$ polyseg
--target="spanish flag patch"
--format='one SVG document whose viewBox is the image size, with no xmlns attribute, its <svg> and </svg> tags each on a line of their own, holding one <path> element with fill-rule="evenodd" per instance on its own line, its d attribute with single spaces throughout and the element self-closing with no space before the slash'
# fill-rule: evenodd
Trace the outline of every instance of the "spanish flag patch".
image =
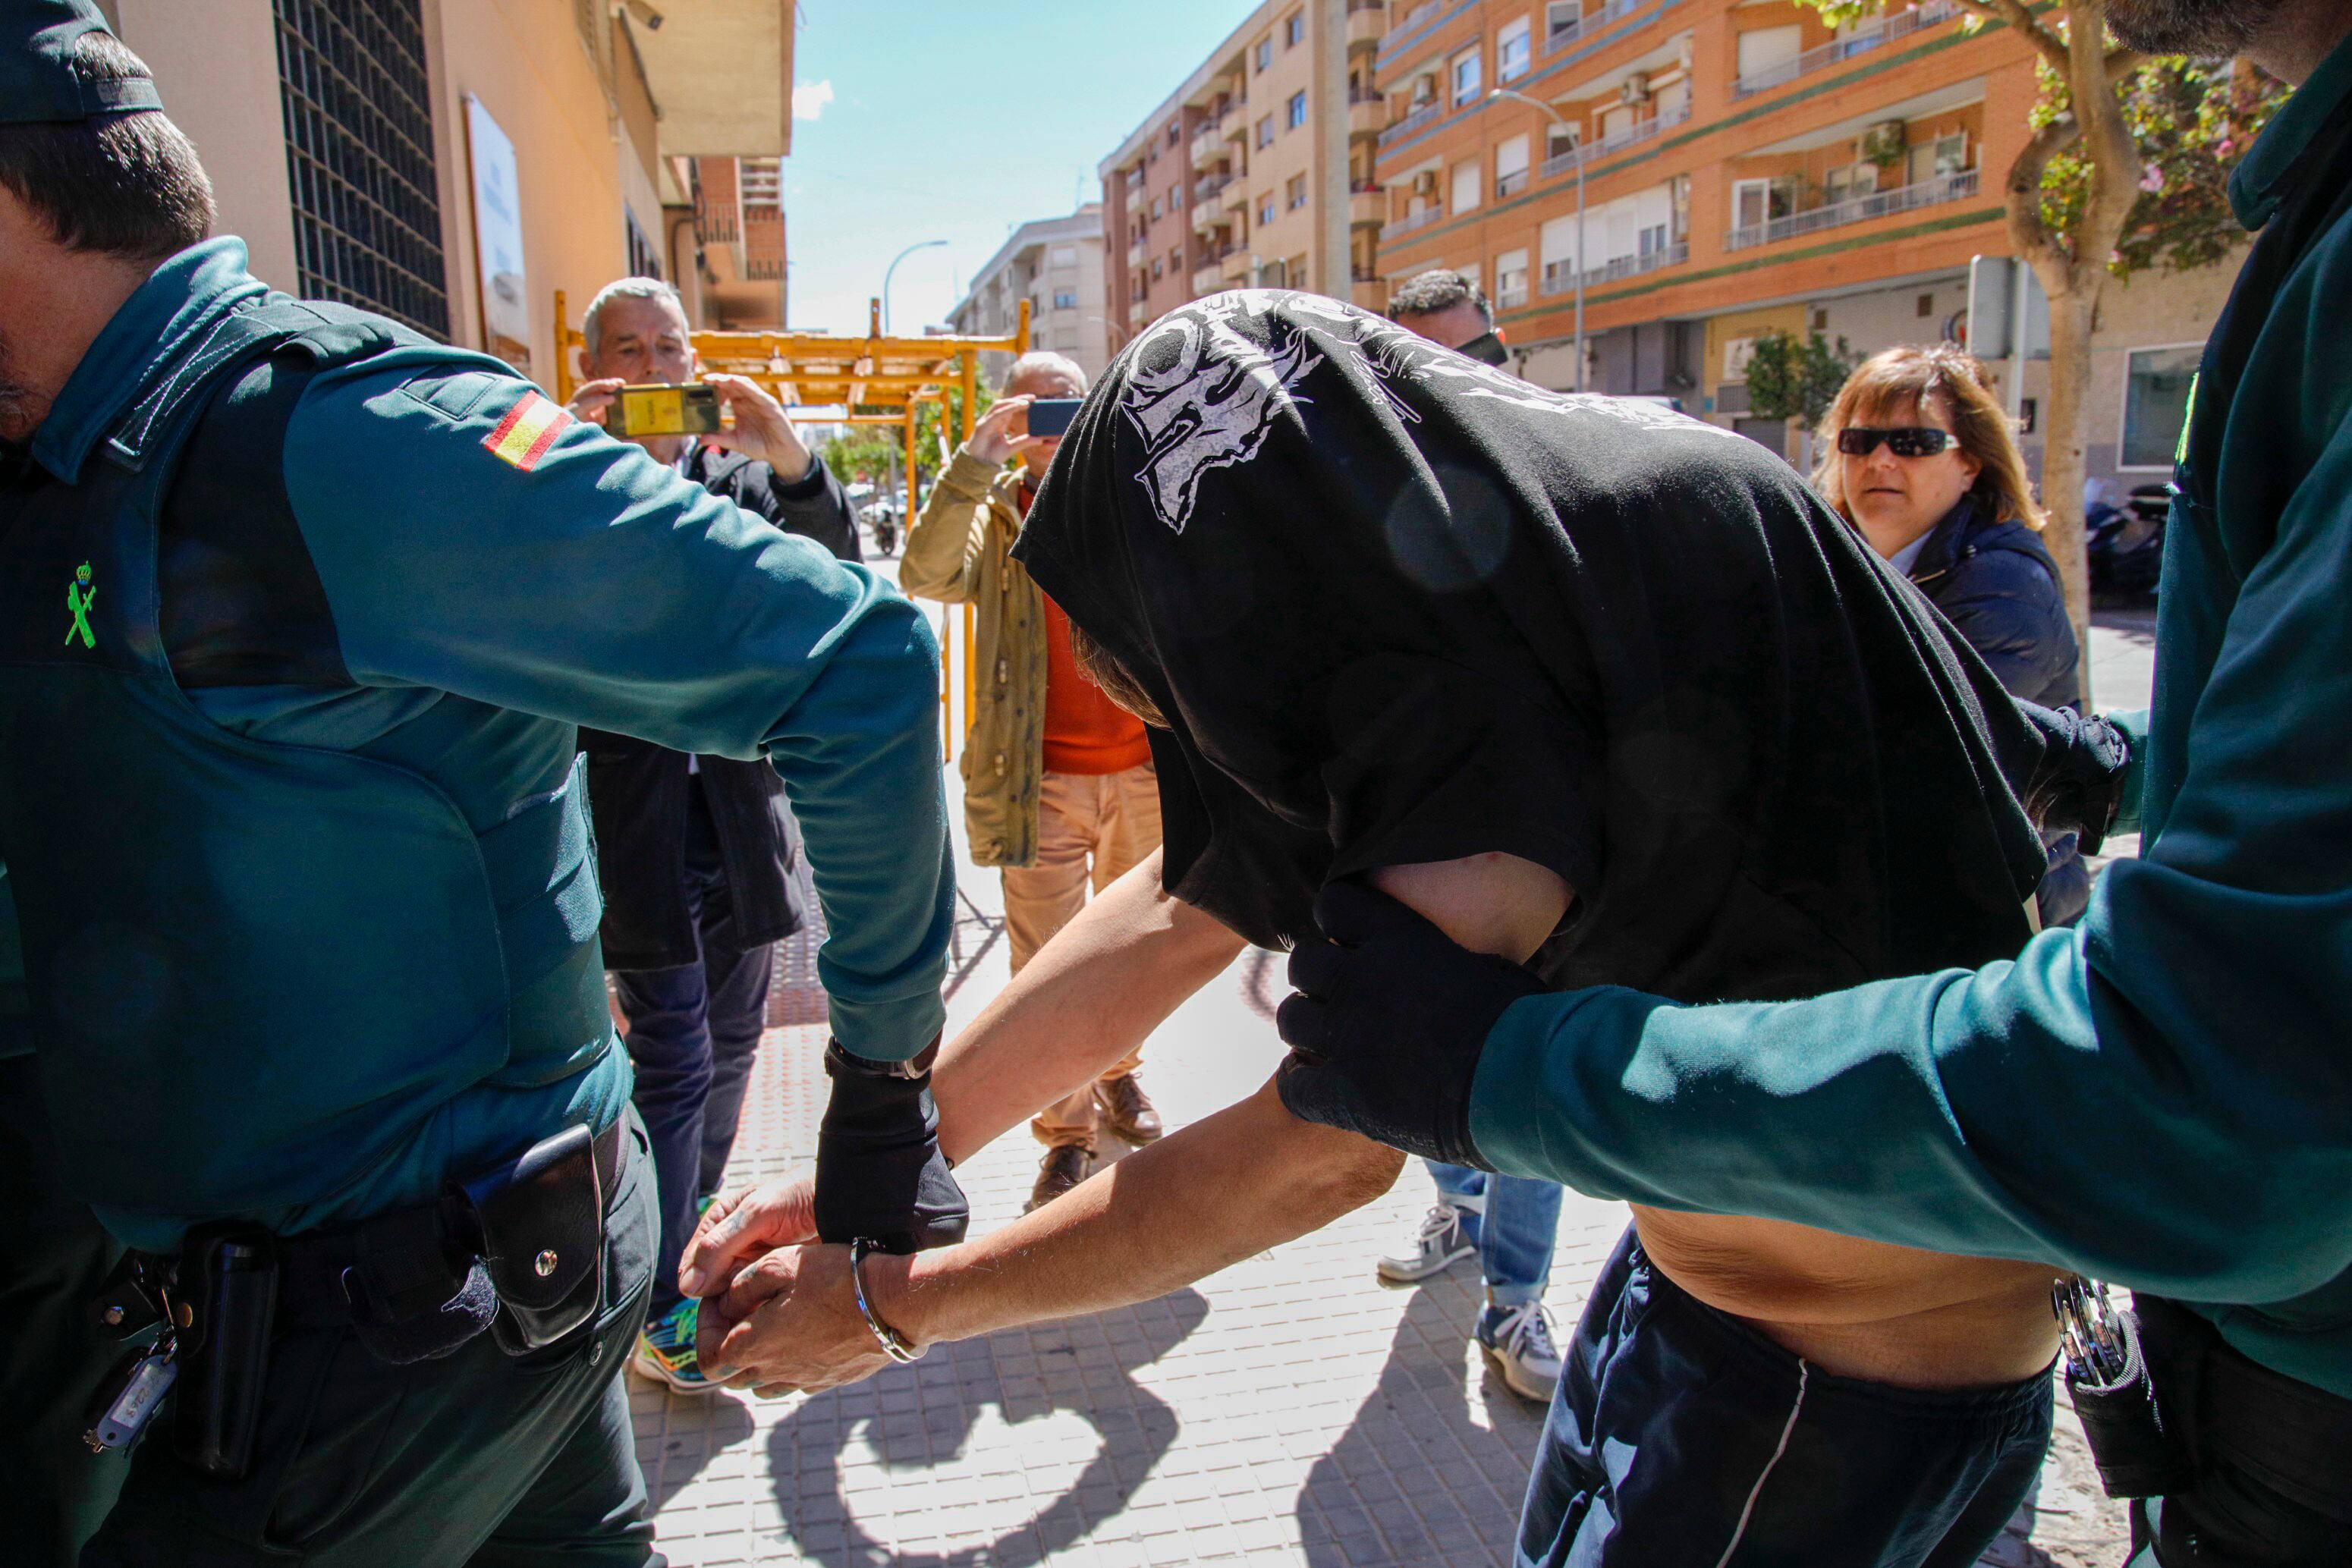
<svg viewBox="0 0 2352 1568">
<path fill-rule="evenodd" d="M 535 391 L 528 391 L 480 444 L 496 456 L 524 472 L 531 471 L 574 417 L 564 408 Z"/>
</svg>

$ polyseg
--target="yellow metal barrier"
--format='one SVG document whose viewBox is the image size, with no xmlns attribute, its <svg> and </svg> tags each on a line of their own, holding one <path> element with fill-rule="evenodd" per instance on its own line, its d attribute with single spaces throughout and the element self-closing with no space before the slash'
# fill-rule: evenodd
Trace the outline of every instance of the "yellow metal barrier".
<svg viewBox="0 0 2352 1568">
<path fill-rule="evenodd" d="M 1030 350 L 1030 301 L 1020 300 L 1015 331 L 1005 339 L 950 335 L 886 338 L 880 328 L 880 300 L 869 303 L 869 331 L 862 338 L 824 333 L 698 330 L 691 333 L 692 347 L 705 370 L 744 376 L 770 390 L 798 422 L 904 426 L 908 516 L 901 519 L 901 538 L 914 523 L 918 411 L 924 402 L 940 402 L 950 386 L 961 393 L 959 442 L 970 441 L 975 423 L 979 354 L 992 351 L 1023 355 Z M 961 639 L 950 639 L 942 626 L 942 747 L 952 756 L 951 662 L 961 661 L 962 723 L 968 737 L 979 694 L 974 606 L 963 605 Z M 584 347 L 584 337 L 569 322 L 566 294 L 559 288 L 553 298 L 558 358 L 555 392 L 567 403 L 577 388 L 572 350 Z M 843 417 L 804 411 L 829 406 L 843 407 Z"/>
</svg>

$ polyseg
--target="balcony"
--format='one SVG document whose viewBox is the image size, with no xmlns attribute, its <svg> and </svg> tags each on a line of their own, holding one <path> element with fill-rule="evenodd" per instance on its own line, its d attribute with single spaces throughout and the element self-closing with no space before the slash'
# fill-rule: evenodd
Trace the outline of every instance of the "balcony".
<svg viewBox="0 0 2352 1568">
<path fill-rule="evenodd" d="M 1129 246 L 1128 253 L 1128 263 L 1129 267 L 1139 267 L 1144 266 L 1149 258 L 1145 243 L 1138 239 Z"/>
<path fill-rule="evenodd" d="M 1221 133 L 1223 116 L 1203 119 L 1192 137 L 1190 144 L 1192 165 L 1197 169 L 1213 162 L 1223 156 Z"/>
<path fill-rule="evenodd" d="M 1351 226 L 1378 226 L 1387 222 L 1388 205 L 1385 189 L 1376 182 L 1360 181 L 1351 183 L 1349 196 L 1349 219 Z"/>
<path fill-rule="evenodd" d="M 1736 226 L 1727 232 L 1724 244 L 1726 251 L 1751 248 L 1831 228 L 1865 222 L 1921 207 L 1973 197 L 1979 191 L 1979 170 L 1965 170 L 1850 200 L 1769 219 L 1764 223 Z"/>
<path fill-rule="evenodd" d="M 1226 211 L 1219 206 L 1202 204 L 1192 207 L 1191 226 L 1194 232 L 1206 237 L 1214 232 L 1228 225 L 1231 220 Z"/>
<path fill-rule="evenodd" d="M 1190 278 L 1192 293 L 1196 297 L 1218 292 L 1222 287 L 1222 256 L 1213 256 L 1193 270 Z"/>
<path fill-rule="evenodd" d="M 1767 91 L 1936 25 L 1960 14 L 1960 7 L 1951 0 L 1932 0 L 1874 22 L 1853 34 L 1805 51 L 1793 58 L 1735 79 L 1730 92 L 1735 99 Z"/>
<path fill-rule="evenodd" d="M 1385 314 L 1388 303 L 1388 286 L 1373 273 L 1359 268 L 1351 275 L 1350 301 L 1359 308 L 1378 314 Z"/>
<path fill-rule="evenodd" d="M 1376 49 L 1387 30 L 1387 8 L 1381 0 L 1349 0 L 1347 10 L 1345 31 L 1347 50 L 1351 54 L 1366 49 Z"/>
<path fill-rule="evenodd" d="M 1644 255 L 1618 256 L 1585 271 L 1582 281 L 1587 288 L 1687 262 L 1690 249 L 1686 239 Z M 1556 261 L 1545 264 L 1538 288 L 1543 297 L 1553 297 L 1572 293 L 1578 282 L 1574 267 L 1568 262 Z"/>
<path fill-rule="evenodd" d="M 1499 201 L 1515 195 L 1527 189 L 1529 183 L 1529 172 L 1525 167 L 1497 175 L 1495 183 L 1494 193 L 1496 199 Z"/>
<path fill-rule="evenodd" d="M 1443 209 L 1432 204 L 1409 213 L 1386 224 L 1383 232 L 1383 238 L 1392 239 L 1428 226 L 1444 216 Z"/>
<path fill-rule="evenodd" d="M 1254 268 L 1251 255 L 1244 246 L 1234 244 L 1222 256 L 1222 281 L 1225 287 L 1246 287 L 1254 282 Z"/>
<path fill-rule="evenodd" d="M 1546 36 L 1542 51 L 1548 56 L 1566 48 L 1644 5 L 1652 4 L 1654 0 L 1608 0 L 1605 5 L 1579 17 L 1555 22 Z"/>
<path fill-rule="evenodd" d="M 1548 158 L 1538 171 L 1539 178 L 1548 179 L 1573 171 L 1580 160 L 1596 160 L 1655 137 L 1687 121 L 1692 112 L 1687 99 L 1671 110 L 1664 110 L 1600 138 L 1591 142 Z"/>
<path fill-rule="evenodd" d="M 1433 99 L 1412 106 L 1405 117 L 1380 132 L 1380 143 L 1382 148 L 1388 147 L 1433 122 L 1445 113 L 1445 105 L 1443 99 Z"/>
<path fill-rule="evenodd" d="M 1348 101 L 1348 126 L 1350 138 L 1379 136 L 1385 127 L 1388 115 L 1387 101 L 1383 94 L 1368 89 L 1351 88 Z"/>
<path fill-rule="evenodd" d="M 1443 0 L 1422 0 L 1406 12 L 1397 26 L 1396 31 L 1405 31 L 1417 26 L 1435 16 L 1443 7 Z"/>
<path fill-rule="evenodd" d="M 1192 196 L 1195 206 L 1213 202 L 1218 193 L 1233 183 L 1234 176 L 1228 172 L 1209 175 L 1195 181 L 1192 189 Z"/>
</svg>

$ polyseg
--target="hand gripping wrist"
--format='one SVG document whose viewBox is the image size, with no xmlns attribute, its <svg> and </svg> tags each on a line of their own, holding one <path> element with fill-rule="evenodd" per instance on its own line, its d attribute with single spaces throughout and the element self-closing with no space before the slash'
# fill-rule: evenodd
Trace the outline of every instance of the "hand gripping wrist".
<svg viewBox="0 0 2352 1568">
<path fill-rule="evenodd" d="M 969 1207 L 937 1145 L 937 1113 L 929 1091 L 929 1069 L 939 1048 L 937 1040 L 908 1061 L 891 1062 L 855 1056 L 833 1040 L 824 1060 L 834 1088 L 820 1131 L 814 1207 L 819 1237 L 825 1242 L 869 1241 L 877 1250 L 901 1254 L 961 1241 L 969 1220 Z"/>
<path fill-rule="evenodd" d="M 1277 1075 L 1277 1093 L 1293 1114 L 1449 1164 L 1491 1169 L 1476 1145 L 1470 1125 L 1472 1090 L 1486 1038 L 1509 1006 L 1545 988 L 1532 973 L 1500 957 L 1468 952 L 1413 911 L 1368 888 L 1336 883 L 1317 902 L 1322 939 L 1299 943 L 1289 966 L 1295 994 L 1281 1004 L 1276 1023 L 1293 1051 Z"/>
</svg>

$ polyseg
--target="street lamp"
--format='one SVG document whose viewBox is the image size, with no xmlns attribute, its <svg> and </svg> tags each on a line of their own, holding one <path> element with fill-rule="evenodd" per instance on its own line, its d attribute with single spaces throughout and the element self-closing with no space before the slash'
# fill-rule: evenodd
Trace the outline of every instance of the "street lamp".
<svg viewBox="0 0 2352 1568">
<path fill-rule="evenodd" d="M 1576 205 L 1578 221 L 1574 288 L 1575 391 L 1581 393 L 1585 389 L 1584 287 L 1583 247 L 1586 236 L 1585 187 L 1581 135 L 1577 128 L 1570 125 L 1551 105 L 1517 91 L 1498 88 L 1490 90 L 1489 99 L 1510 99 L 1537 109 L 1570 135 L 1576 160 Z"/>
<path fill-rule="evenodd" d="M 908 256 L 919 250 L 947 246 L 950 242 L 942 238 L 923 241 L 908 246 L 893 258 L 886 270 L 883 296 L 883 325 L 886 335 L 889 332 L 891 279 L 897 267 Z"/>
</svg>

